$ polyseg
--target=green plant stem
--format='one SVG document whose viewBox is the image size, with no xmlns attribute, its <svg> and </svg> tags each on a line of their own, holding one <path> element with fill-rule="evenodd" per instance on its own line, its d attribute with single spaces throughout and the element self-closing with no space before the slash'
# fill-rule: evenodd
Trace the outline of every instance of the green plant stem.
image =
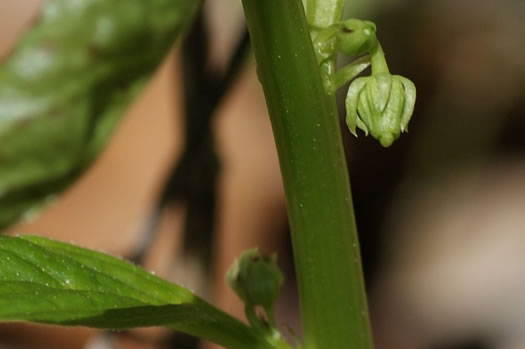
<svg viewBox="0 0 525 349">
<path fill-rule="evenodd" d="M 378 74 L 383 73 L 390 74 L 388 66 L 386 61 L 384 52 L 380 44 L 378 43 L 377 42 L 377 47 L 372 51 L 370 57 L 372 74 Z"/>
<path fill-rule="evenodd" d="M 365 69 L 370 65 L 370 56 L 365 56 L 360 58 L 359 58 L 342 68 L 330 77 L 330 84 L 328 90 L 328 92 L 333 94 L 341 87 L 350 81 L 355 78 Z"/>
<path fill-rule="evenodd" d="M 372 344 L 356 229 L 348 177 L 334 95 L 326 92 L 321 80 L 301 0 L 242 0 L 258 67 L 259 78 L 263 86 L 276 142 L 285 190 L 296 266 L 305 349 L 371 349 Z"/>
<path fill-rule="evenodd" d="M 310 25 L 321 28 L 325 28 L 333 24 L 341 18 L 343 8 L 344 0 L 306 0 L 307 16 L 307 20 Z"/>
</svg>

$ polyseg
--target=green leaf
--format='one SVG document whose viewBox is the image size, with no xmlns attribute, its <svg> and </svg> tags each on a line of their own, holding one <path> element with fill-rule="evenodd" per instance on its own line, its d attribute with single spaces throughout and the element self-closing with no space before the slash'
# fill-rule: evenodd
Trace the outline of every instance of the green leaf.
<svg viewBox="0 0 525 349">
<path fill-rule="evenodd" d="M 40 14 L 11 53 L 0 65 L 0 231 L 27 213 L 45 204 L 52 195 L 63 190 L 91 163 L 101 150 L 112 133 L 125 109 L 139 92 L 172 45 L 174 40 L 184 29 L 194 16 L 201 2 L 194 0 L 72 0 L 47 0 L 43 4 Z"/>
<path fill-rule="evenodd" d="M 232 349 L 259 348 L 275 348 L 270 339 L 264 338 L 242 323 L 214 307 L 185 289 L 161 279 L 128 262 L 97 252 L 36 236 L 22 236 L 16 237 L 0 236 L 0 321 L 27 321 L 63 325 L 78 325 L 99 328 L 119 329 L 149 326 L 164 326 L 207 339 Z"/>
</svg>

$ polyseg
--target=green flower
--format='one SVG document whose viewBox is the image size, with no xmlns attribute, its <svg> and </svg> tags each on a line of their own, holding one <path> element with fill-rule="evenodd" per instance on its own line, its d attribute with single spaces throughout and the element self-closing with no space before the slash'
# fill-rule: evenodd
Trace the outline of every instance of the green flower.
<svg viewBox="0 0 525 349">
<path fill-rule="evenodd" d="M 227 281 L 230 286 L 244 303 L 250 306 L 262 306 L 267 312 L 270 311 L 279 294 L 284 278 L 276 262 L 277 258 L 275 254 L 269 257 L 263 255 L 255 248 L 243 252 L 241 256 L 236 259 L 228 271 L 226 277 Z"/>
<path fill-rule="evenodd" d="M 416 90 L 414 84 L 408 79 L 398 75 L 392 75 L 386 71 L 366 77 L 357 78 L 350 85 L 345 102 L 347 114 L 346 122 L 351 133 L 356 136 L 356 126 L 367 134 L 369 133 L 380 142 L 383 147 L 389 147 L 399 136 L 401 132 L 406 132 L 408 124 L 413 112 L 416 96 Z"/>
<path fill-rule="evenodd" d="M 336 41 L 336 48 L 342 53 L 349 56 L 361 55 L 362 54 L 367 53 L 374 49 L 377 45 L 376 30 L 376 26 L 373 22 L 354 19 L 349 19 L 333 26 L 338 29 L 335 35 Z"/>
</svg>

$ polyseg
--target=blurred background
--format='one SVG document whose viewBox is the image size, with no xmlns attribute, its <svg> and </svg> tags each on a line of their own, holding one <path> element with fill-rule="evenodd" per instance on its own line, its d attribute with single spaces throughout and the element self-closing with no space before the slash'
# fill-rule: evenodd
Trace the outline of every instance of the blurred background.
<svg viewBox="0 0 525 349">
<path fill-rule="evenodd" d="M 525 349 L 525 126 L 525 2 L 518 0 L 423 0 L 355 1 L 348 1 L 347 16 L 374 20 L 392 72 L 409 77 L 418 87 L 418 101 L 408 132 L 386 150 L 370 137 L 353 138 L 343 126 L 375 339 L 376 349 Z M 174 48 L 141 96 L 132 105 L 106 150 L 88 172 L 37 217 L 9 229 L 8 233 L 23 232 L 40 234 L 132 259 L 159 275 L 186 286 L 241 319 L 242 307 L 223 280 L 226 269 L 243 249 L 257 245 L 265 252 L 279 251 L 279 261 L 288 278 L 278 306 L 278 324 L 288 337 L 300 336 L 291 252 L 278 163 L 264 100 L 249 50 L 239 0 L 209 0 L 188 39 Z M 156 328 L 114 334 L 80 328 L 65 329 L 46 326 L 0 325 L 0 348 L 197 348 L 197 341 Z M 41 0 L 0 1 L 0 57 L 5 57 L 38 12 Z"/>
</svg>

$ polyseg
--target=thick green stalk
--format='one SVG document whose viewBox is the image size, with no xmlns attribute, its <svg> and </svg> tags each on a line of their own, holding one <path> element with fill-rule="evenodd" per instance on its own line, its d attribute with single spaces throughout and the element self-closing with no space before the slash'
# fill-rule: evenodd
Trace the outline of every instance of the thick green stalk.
<svg viewBox="0 0 525 349">
<path fill-rule="evenodd" d="M 242 0 L 258 66 L 258 74 L 264 89 L 278 151 L 286 195 L 298 281 L 305 349 L 369 349 L 373 347 L 370 332 L 366 299 L 363 283 L 359 249 L 349 183 L 334 96 L 325 92 L 314 53 L 301 0 Z"/>
</svg>

